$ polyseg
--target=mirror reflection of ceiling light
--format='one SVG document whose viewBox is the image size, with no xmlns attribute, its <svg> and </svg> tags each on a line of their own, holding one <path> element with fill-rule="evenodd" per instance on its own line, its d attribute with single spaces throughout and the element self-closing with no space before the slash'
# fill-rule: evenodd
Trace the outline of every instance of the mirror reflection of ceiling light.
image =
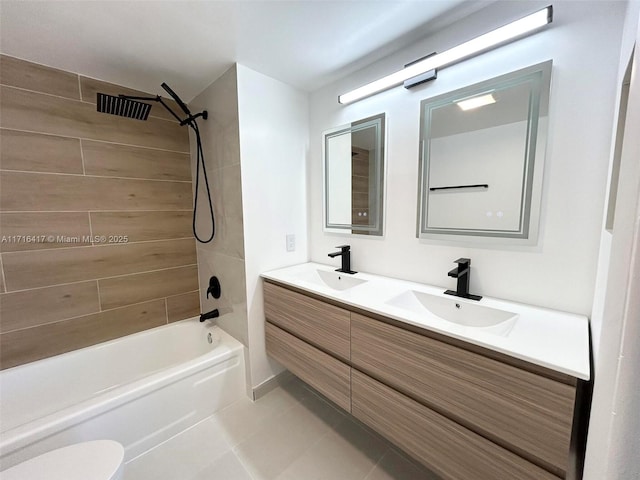
<svg viewBox="0 0 640 480">
<path fill-rule="evenodd" d="M 535 31 L 552 22 L 553 9 L 551 5 L 545 8 L 527 16 L 440 53 L 411 64 L 402 70 L 396 72 L 339 96 L 337 101 L 342 104 L 347 104 L 398 85 L 408 80 L 431 70 L 454 64 L 461 60 L 483 52 Z"/>
<path fill-rule="evenodd" d="M 495 103 L 496 101 L 492 93 L 490 93 L 463 100 L 456 102 L 457 106 L 464 111 L 465 111 L 481 107 L 487 105 Z"/>
</svg>

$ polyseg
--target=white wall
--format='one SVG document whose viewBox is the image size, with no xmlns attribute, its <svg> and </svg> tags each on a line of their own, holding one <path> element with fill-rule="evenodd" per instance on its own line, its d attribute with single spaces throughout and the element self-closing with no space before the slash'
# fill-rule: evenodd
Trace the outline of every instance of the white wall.
<svg viewBox="0 0 640 480">
<path fill-rule="evenodd" d="M 598 279 L 592 324 L 594 348 L 595 376 L 594 390 L 585 464 L 585 480 L 622 480 L 640 478 L 640 377 L 637 370 L 640 363 L 640 295 L 640 188 L 640 140 L 637 133 L 640 129 L 640 54 L 636 46 L 634 70 L 632 76 L 621 161 L 615 220 L 612 235 L 603 229 L 598 272 Z M 640 45 L 640 31 L 639 27 L 640 2 L 634 1 L 629 4 L 624 26 L 617 82 L 621 85 L 634 44 Z"/>
<path fill-rule="evenodd" d="M 594 298 L 594 304 L 591 318 L 592 340 L 594 351 L 594 360 L 597 365 L 602 327 L 602 319 L 606 289 L 612 238 L 611 233 L 604 228 L 605 217 L 607 213 L 606 208 L 603 213 L 603 222 L 601 230 L 601 241 L 596 282 L 596 292 Z M 617 87 L 615 105 L 615 119 L 618 115 L 622 83 L 634 46 L 640 8 L 640 1 L 634 0 L 628 4 L 622 36 L 621 47 L 619 57 L 619 63 L 617 67 Z M 613 122 L 611 128 L 613 137 L 611 147 L 609 168 L 608 172 L 606 198 L 609 198 L 609 192 L 613 163 L 613 156 L 616 122 Z"/>
<path fill-rule="evenodd" d="M 240 150 L 242 173 L 242 196 L 244 228 L 246 284 L 249 324 L 249 348 L 251 371 L 251 386 L 256 387 L 282 369 L 266 356 L 264 337 L 264 316 L 261 273 L 273 269 L 308 261 L 306 221 L 307 211 L 305 183 L 306 173 L 306 158 L 308 147 L 308 95 L 280 82 L 241 65 L 237 65 L 238 103 L 240 134 Z M 296 251 L 286 252 L 286 234 L 294 234 L 296 238 Z"/>
<path fill-rule="evenodd" d="M 554 22 L 542 32 L 440 71 L 436 81 L 408 90 L 399 87 L 347 106 L 340 106 L 336 100 L 338 95 L 398 69 L 403 65 L 433 51 L 441 51 L 545 6 L 548 2 L 498 2 L 422 41 L 312 94 L 310 104 L 309 215 L 310 255 L 313 261 L 332 263 L 326 256 L 339 243 L 351 243 L 354 269 L 452 288 L 455 281 L 446 277 L 453 261 L 460 256 L 472 258 L 471 292 L 590 315 L 592 305 L 610 147 L 622 22 L 625 4 L 621 2 L 554 2 Z M 552 88 L 550 101 L 549 136 L 543 186 L 540 237 L 537 246 L 495 248 L 463 245 L 415 239 L 418 173 L 419 104 L 421 100 L 544 61 L 553 59 Z M 384 238 L 344 237 L 322 232 L 322 208 L 321 131 L 382 112 L 387 112 L 388 139 L 387 160 L 386 233 Z"/>
</svg>

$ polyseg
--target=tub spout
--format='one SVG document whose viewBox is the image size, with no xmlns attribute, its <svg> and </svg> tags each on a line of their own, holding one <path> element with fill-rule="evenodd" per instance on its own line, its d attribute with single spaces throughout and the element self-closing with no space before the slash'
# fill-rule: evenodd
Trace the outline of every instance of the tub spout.
<svg viewBox="0 0 640 480">
<path fill-rule="evenodd" d="M 219 317 L 219 313 L 218 309 L 215 309 L 211 311 L 200 315 L 200 322 L 204 322 L 206 320 L 213 319 Z"/>
</svg>

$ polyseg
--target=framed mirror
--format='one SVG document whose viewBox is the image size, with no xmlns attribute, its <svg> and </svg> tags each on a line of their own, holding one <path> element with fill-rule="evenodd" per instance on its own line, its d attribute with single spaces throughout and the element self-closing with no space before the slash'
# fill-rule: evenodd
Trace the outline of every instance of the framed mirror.
<svg viewBox="0 0 640 480">
<path fill-rule="evenodd" d="M 540 208 L 540 198 L 547 132 L 550 81 L 552 61 L 545 62 L 429 99 L 421 101 L 419 194 L 417 232 L 419 238 L 485 241 L 496 240 L 530 244 L 536 242 Z"/>
<path fill-rule="evenodd" d="M 324 229 L 327 232 L 383 236 L 385 149 L 385 114 L 383 113 L 331 129 L 323 133 Z"/>
</svg>

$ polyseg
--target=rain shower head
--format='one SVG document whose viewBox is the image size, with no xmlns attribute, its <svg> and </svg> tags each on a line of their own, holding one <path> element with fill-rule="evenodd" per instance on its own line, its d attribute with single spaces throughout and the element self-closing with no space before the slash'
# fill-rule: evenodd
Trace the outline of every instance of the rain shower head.
<svg viewBox="0 0 640 480">
<path fill-rule="evenodd" d="M 124 95 L 116 96 L 101 93 L 97 93 L 97 111 L 99 112 L 117 115 L 138 120 L 147 120 L 152 106 L 150 104 L 138 101 Z"/>
<path fill-rule="evenodd" d="M 180 98 L 166 83 L 162 83 L 162 88 L 174 99 L 176 103 L 184 112 L 188 117 L 182 120 L 163 100 L 159 95 L 153 97 L 120 95 L 116 97 L 101 93 L 97 93 L 97 111 L 142 120 L 147 120 L 150 111 L 151 105 L 143 102 L 149 101 L 158 102 L 179 122 L 181 126 L 188 125 L 193 128 L 195 119 L 202 117 L 205 121 L 208 117 L 208 112 L 205 110 L 196 114 L 192 114 L 186 105 Z"/>
</svg>

